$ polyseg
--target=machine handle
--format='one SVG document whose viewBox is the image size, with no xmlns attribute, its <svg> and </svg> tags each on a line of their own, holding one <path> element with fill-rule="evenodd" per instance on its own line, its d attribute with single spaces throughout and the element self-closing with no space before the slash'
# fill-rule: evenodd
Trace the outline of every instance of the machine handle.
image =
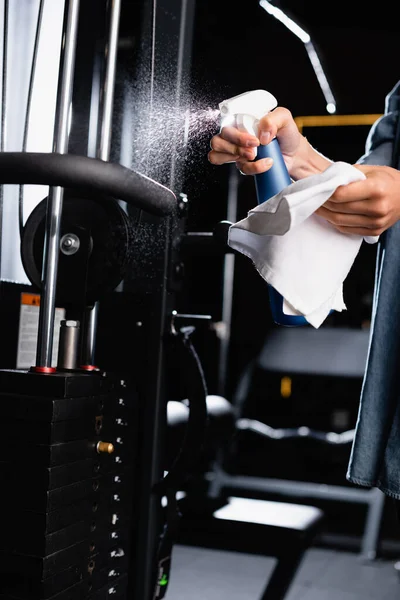
<svg viewBox="0 0 400 600">
<path fill-rule="evenodd" d="M 93 193 L 98 192 L 122 200 L 135 207 L 157 215 L 164 216 L 170 214 L 176 209 L 177 201 L 173 192 L 161 184 L 142 174 L 138 173 L 119 164 L 79 155 L 51 153 L 17 152 L 0 152 L 0 184 L 36 184 L 71 188 Z"/>
</svg>

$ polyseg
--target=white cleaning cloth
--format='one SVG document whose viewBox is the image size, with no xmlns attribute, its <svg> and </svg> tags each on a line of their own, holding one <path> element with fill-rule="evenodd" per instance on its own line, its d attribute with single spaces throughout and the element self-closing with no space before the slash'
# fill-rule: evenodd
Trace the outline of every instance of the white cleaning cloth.
<svg viewBox="0 0 400 600">
<path fill-rule="evenodd" d="M 341 311 L 346 308 L 343 298 L 343 284 L 359 251 L 363 239 L 369 243 L 376 243 L 380 237 L 363 237 L 358 235 L 341 233 L 323 218 L 313 214 L 333 193 L 338 186 L 365 179 L 365 175 L 350 164 L 343 162 L 334 162 L 322 173 L 313 175 L 293 183 L 268 200 L 249 211 L 248 217 L 230 226 L 228 237 L 228 245 L 251 259 L 261 276 L 284 297 L 283 311 L 287 314 L 302 315 L 315 329 L 320 326 L 332 310 Z"/>
</svg>

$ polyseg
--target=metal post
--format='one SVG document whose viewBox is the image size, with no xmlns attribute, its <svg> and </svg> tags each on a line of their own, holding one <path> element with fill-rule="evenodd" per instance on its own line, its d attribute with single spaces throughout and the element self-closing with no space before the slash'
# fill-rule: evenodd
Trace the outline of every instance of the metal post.
<svg viewBox="0 0 400 600">
<path fill-rule="evenodd" d="M 77 356 L 78 356 L 80 325 L 79 321 L 73 320 L 62 320 L 60 326 L 60 333 L 57 369 L 63 369 L 72 370 L 77 368 Z"/>
<path fill-rule="evenodd" d="M 51 372 L 56 291 L 56 282 L 57 278 L 61 220 L 63 199 L 63 187 L 50 187 L 48 196 L 44 247 L 42 280 L 41 284 L 42 290 L 40 309 L 36 363 L 36 370 L 43 372 Z M 64 12 L 64 19 L 60 63 L 57 104 L 54 133 L 53 152 L 63 154 L 68 153 L 69 129 L 69 123 L 71 112 L 71 106 L 79 8 L 79 0 L 66 0 Z"/>
<path fill-rule="evenodd" d="M 5 151 L 6 139 L 6 112 L 7 90 L 7 80 L 8 36 L 8 15 L 9 9 L 8 0 L 4 0 L 3 5 L 3 26 L 2 59 L 1 79 L 0 124 L 0 152 Z M 0 276 L 1 274 L 2 241 L 3 217 L 4 185 L 0 185 Z"/>
<path fill-rule="evenodd" d="M 120 16 L 121 0 L 110 0 L 110 24 L 108 44 L 105 49 L 106 61 L 106 68 L 103 89 L 103 102 L 101 118 L 101 130 L 97 154 L 97 158 L 108 161 L 110 156 L 114 94 L 117 56 Z"/>
<path fill-rule="evenodd" d="M 218 376 L 218 392 L 220 396 L 225 396 L 227 392 L 227 383 L 230 343 L 231 334 L 232 314 L 234 284 L 235 262 L 235 254 L 226 254 L 224 258 L 223 277 L 222 321 L 223 326 L 220 341 Z M 239 184 L 239 177 L 238 170 L 232 164 L 229 175 L 227 211 L 227 220 L 230 222 L 235 222 L 237 218 L 238 190 Z"/>
<path fill-rule="evenodd" d="M 33 51 L 32 63 L 28 89 L 23 136 L 22 147 L 22 152 L 26 152 L 27 148 L 32 102 L 34 85 L 36 72 L 40 38 L 43 20 L 44 6 L 45 0 L 40 0 L 39 4 L 35 37 Z M 24 184 L 19 184 L 19 225 L 20 237 L 22 240 L 24 223 Z"/>
<path fill-rule="evenodd" d="M 194 7 L 194 3 L 187 0 L 182 0 L 180 8 L 180 22 L 178 40 L 176 74 L 176 78 L 175 99 L 173 108 L 179 116 L 181 109 L 182 99 L 186 91 L 187 81 L 185 81 L 190 66 L 193 31 L 193 24 L 195 12 Z M 177 131 L 175 131 L 172 141 L 171 156 L 171 168 L 168 187 L 173 190 L 182 183 L 179 179 L 182 179 L 182 174 L 177 171 L 177 161 L 179 154 L 177 147 L 178 142 Z M 179 139 L 180 144 L 183 142 Z"/>
<path fill-rule="evenodd" d="M 100 135 L 97 148 L 96 157 L 108 162 L 110 155 L 115 82 L 118 44 L 120 16 L 121 0 L 109 0 L 109 21 L 110 25 L 108 43 L 105 48 L 106 66 L 103 87 L 103 93 L 99 95 L 103 98 L 100 120 Z M 83 334 L 84 346 L 82 353 L 82 359 L 85 366 L 94 365 L 95 361 L 94 355 L 95 351 L 96 328 L 98 316 L 98 302 L 90 310 L 90 315 L 86 315 L 84 323 L 85 330 Z"/>
<path fill-rule="evenodd" d="M 384 510 L 386 496 L 379 488 L 372 488 L 369 492 L 368 501 L 368 510 L 362 540 L 361 557 L 365 560 L 370 561 L 375 559 L 377 555 L 382 522 L 382 518 Z"/>
</svg>

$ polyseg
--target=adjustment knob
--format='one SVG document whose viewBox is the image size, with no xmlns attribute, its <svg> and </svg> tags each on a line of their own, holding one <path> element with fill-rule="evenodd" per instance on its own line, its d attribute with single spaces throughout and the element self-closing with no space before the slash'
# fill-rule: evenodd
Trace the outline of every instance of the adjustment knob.
<svg viewBox="0 0 400 600">
<path fill-rule="evenodd" d="M 105 453 L 110 454 L 114 452 L 114 446 L 112 443 L 100 441 L 97 444 L 96 448 L 98 453 Z"/>
</svg>

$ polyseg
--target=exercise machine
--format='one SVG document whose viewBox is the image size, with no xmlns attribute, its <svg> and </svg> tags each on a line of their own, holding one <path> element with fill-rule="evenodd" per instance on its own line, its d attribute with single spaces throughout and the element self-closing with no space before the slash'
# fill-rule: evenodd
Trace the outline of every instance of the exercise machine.
<svg viewBox="0 0 400 600">
<path fill-rule="evenodd" d="M 2 368 L 0 375 L 1 427 L 6 448 L 1 460 L 1 500 L 0 597 L 5 600 L 20 599 L 126 598 L 161 599 L 167 590 L 171 547 L 170 531 L 175 517 L 173 490 L 200 445 L 205 417 L 205 387 L 199 362 L 190 340 L 191 329 L 174 309 L 174 294 L 179 280 L 172 248 L 173 235 L 179 235 L 179 222 L 184 216 L 184 199 L 165 185 L 112 159 L 113 108 L 122 2 L 115 0 L 99 4 L 67 0 L 64 9 L 52 152 L 23 152 L 5 151 L 6 81 L 3 75 L 2 146 L 0 156 L 0 184 L 49 186 L 49 195 L 36 205 L 21 228 L 21 262 L 31 285 L 21 287 L 34 298 L 39 312 L 36 358 L 29 368 Z M 164 443 L 167 420 L 167 390 L 164 386 L 166 349 L 177 356 L 190 380 L 188 387 L 188 442 L 169 465 L 165 460 Z M 42 1 L 39 6 L 34 62 L 46 3 Z M 8 48 L 7 32 L 10 4 L 4 3 L 4 48 Z M 54 365 L 55 313 L 62 309 L 57 336 L 58 346 Z M 94 72 L 92 83 L 82 90 L 80 82 Z M 104 29 L 104 41 L 95 28 L 100 24 Z M 3 297 L 11 282 L 3 282 Z M 91 17 L 94 31 L 86 29 Z M 97 47 L 99 38 L 103 42 L 101 53 Z M 82 127 L 88 138 L 82 140 Z"/>
<path fill-rule="evenodd" d="M 32 312 L 39 312 L 34 358 L 24 366 L 14 363 L 9 350 L 0 371 L 1 428 L 4 442 L 0 471 L 3 493 L 1 499 L 0 600 L 101 600 L 109 597 L 154 600 L 164 597 L 168 589 L 173 543 L 183 538 L 190 513 L 178 499 L 178 492 L 185 492 L 187 476 L 200 468 L 199 460 L 209 452 L 212 459 L 222 441 L 229 440 L 234 422 L 230 404 L 224 397 L 209 395 L 201 364 L 192 341 L 193 332 L 211 320 L 209 315 L 179 313 L 175 300 L 182 287 L 182 242 L 186 226 L 188 198 L 180 189 L 178 156 L 173 147 L 179 136 L 175 131 L 167 170 L 153 146 L 138 157 L 132 149 L 132 138 L 139 146 L 144 132 L 151 137 L 154 112 L 134 112 L 136 102 L 151 106 L 155 72 L 173 55 L 173 40 L 178 40 L 174 76 L 160 77 L 159 85 L 171 84 L 176 109 L 182 84 L 194 3 L 177 2 L 156 14 L 151 2 L 144 2 L 139 22 L 153 34 L 162 28 L 157 15 L 167 18 L 173 34 L 154 50 L 154 44 L 144 43 L 141 68 L 151 65 L 149 83 L 142 72 L 137 80 L 147 88 L 141 101 L 118 76 L 117 50 L 125 47 L 120 32 L 124 3 L 117 0 L 85 2 L 67 0 L 63 6 L 60 57 L 52 152 L 31 152 L 24 134 L 22 152 L 6 149 L 6 86 L 3 68 L 0 174 L 3 202 L 5 186 L 19 186 L 20 243 L 18 250 L 28 283 L 0 281 L 1 313 L 9 297 L 21 297 L 20 328 L 23 301 L 31 301 Z M 279 586 L 271 581 L 267 598 L 282 598 L 323 516 L 317 509 L 309 511 L 294 535 L 306 538 L 279 571 Z M 275 513 L 273 505 L 257 531 L 281 556 L 287 547 L 286 524 L 265 522 Z M 23 187 L 27 185 L 48 187 L 48 194 L 36 204 L 24 223 Z M 48 3 L 38 2 L 38 21 L 33 67 L 40 38 L 43 12 Z M 119 124 L 122 134 L 116 134 L 115 89 L 124 106 Z M 4 47 L 8 52 L 7 29 L 10 2 L 4 2 Z M 25 134 L 28 128 L 31 88 L 28 95 Z M 171 139 L 167 121 L 165 135 Z"/>
</svg>

